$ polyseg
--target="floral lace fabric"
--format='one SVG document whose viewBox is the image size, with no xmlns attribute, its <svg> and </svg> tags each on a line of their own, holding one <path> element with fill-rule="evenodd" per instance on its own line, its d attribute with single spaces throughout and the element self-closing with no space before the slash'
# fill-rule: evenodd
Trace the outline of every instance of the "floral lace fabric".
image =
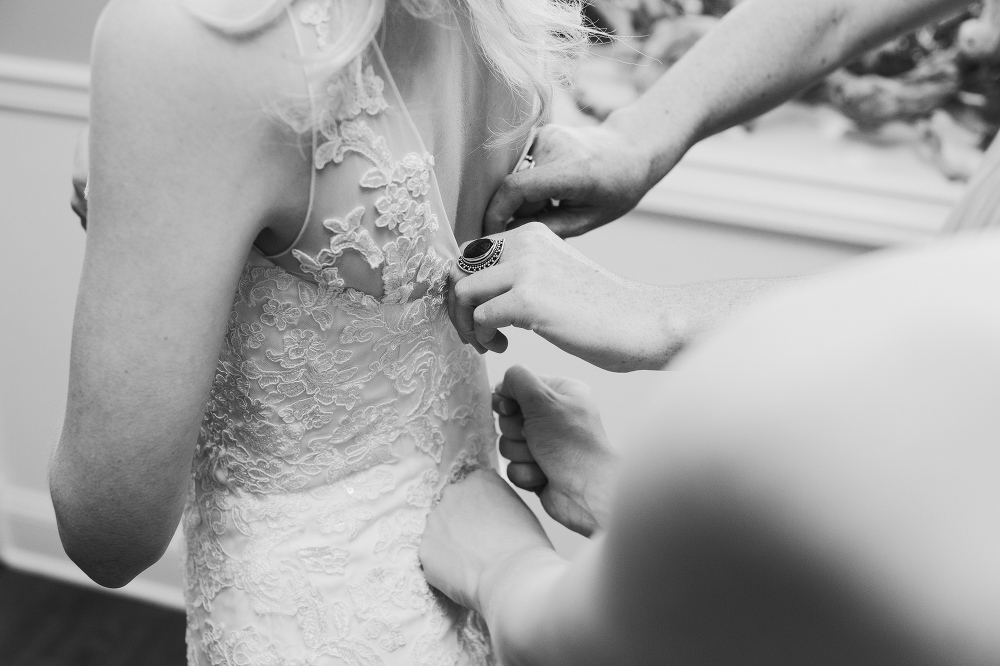
<svg viewBox="0 0 1000 666">
<path fill-rule="evenodd" d="M 480 618 L 455 606 L 429 588 L 418 565 L 417 551 L 428 511 L 446 481 L 465 470 L 491 464 L 495 435 L 482 359 L 457 339 L 444 308 L 447 277 L 458 250 L 450 227 L 444 219 L 431 156 L 424 148 L 374 44 L 348 68 L 316 87 L 315 205 L 307 230 L 289 253 L 274 259 L 252 252 L 239 281 L 196 451 L 191 490 L 184 517 L 189 664 L 201 666 L 442 665 L 492 662 L 488 634 Z M 321 50 L 329 34 L 327 2 L 296 3 L 299 29 L 315 32 L 314 43 Z"/>
</svg>

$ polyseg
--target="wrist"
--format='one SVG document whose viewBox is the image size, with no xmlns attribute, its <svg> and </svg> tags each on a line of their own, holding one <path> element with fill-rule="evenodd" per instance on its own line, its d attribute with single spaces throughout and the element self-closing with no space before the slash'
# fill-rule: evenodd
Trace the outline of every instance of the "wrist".
<svg viewBox="0 0 1000 666">
<path fill-rule="evenodd" d="M 681 352 L 689 343 L 693 336 L 692 332 L 696 325 L 696 313 L 685 299 L 684 289 L 673 287 L 657 287 L 649 302 L 657 305 L 648 309 L 651 317 L 650 328 L 653 337 L 651 358 L 653 369 L 661 370 Z"/>
<path fill-rule="evenodd" d="M 683 302 L 683 294 L 673 287 L 658 286 L 641 283 L 635 283 L 629 291 L 634 297 L 632 310 L 636 317 L 629 333 L 635 341 L 633 365 L 627 370 L 661 370 L 687 345 L 692 324 L 689 310 Z"/>
<path fill-rule="evenodd" d="M 626 139 L 639 155 L 643 155 L 643 162 L 647 167 L 646 190 L 650 189 L 665 176 L 701 137 L 700 127 L 693 114 L 677 112 L 672 109 L 652 108 L 641 99 L 632 104 L 613 111 L 602 124 Z"/>
<path fill-rule="evenodd" d="M 522 549 L 486 568 L 481 575 L 476 597 L 476 611 L 483 616 L 490 630 L 493 642 L 501 657 L 521 652 L 522 648 L 530 647 L 532 632 L 545 624 L 544 602 L 570 564 L 550 548 L 538 546 Z"/>
</svg>

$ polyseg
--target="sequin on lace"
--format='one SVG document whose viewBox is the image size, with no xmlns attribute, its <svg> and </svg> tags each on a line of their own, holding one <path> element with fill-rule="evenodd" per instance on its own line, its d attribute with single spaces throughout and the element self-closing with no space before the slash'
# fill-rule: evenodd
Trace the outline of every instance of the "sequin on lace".
<svg viewBox="0 0 1000 666">
<path fill-rule="evenodd" d="M 493 663 L 488 635 L 480 618 L 452 605 L 426 585 L 416 557 L 427 514 L 443 484 L 490 462 L 495 432 L 488 405 L 489 393 L 481 360 L 455 335 L 443 306 L 453 240 L 436 213 L 433 157 L 422 150 L 406 150 L 398 159 L 379 126 L 401 120 L 385 98 L 386 82 L 368 56 L 361 56 L 326 83 L 318 116 L 320 141 L 313 156 L 316 170 L 335 169 L 350 155 L 364 160 L 357 205 L 322 220 L 327 235 L 323 246 L 294 248 L 295 272 L 253 253 L 240 279 L 199 438 L 183 526 L 187 542 L 186 574 L 189 664 L 203 666 L 292 666 Z M 383 291 L 377 297 L 352 286 L 339 265 L 346 254 L 358 255 L 381 276 Z M 308 3 L 296 16 L 314 30 L 320 50 L 329 40 L 330 0 Z M 390 232 L 387 243 L 375 240 Z"/>
</svg>

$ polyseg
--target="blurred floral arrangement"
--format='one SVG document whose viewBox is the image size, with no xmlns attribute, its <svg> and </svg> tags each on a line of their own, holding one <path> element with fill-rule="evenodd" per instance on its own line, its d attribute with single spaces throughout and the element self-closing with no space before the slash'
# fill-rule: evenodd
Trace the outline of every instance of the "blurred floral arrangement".
<svg viewBox="0 0 1000 666">
<path fill-rule="evenodd" d="M 971 3 L 965 11 L 876 48 L 834 73 L 801 95 L 800 102 L 830 105 L 852 121 L 861 133 L 874 134 L 890 123 L 905 122 L 915 127 L 930 156 L 947 177 L 959 180 L 968 178 L 973 166 L 946 157 L 949 142 L 962 141 L 985 151 L 1000 127 L 1000 0 L 983 0 Z M 587 10 L 590 20 L 600 29 L 619 38 L 631 48 L 623 49 L 614 44 L 593 44 L 596 55 L 614 48 L 612 57 L 591 59 L 597 67 L 581 72 L 576 101 L 582 110 L 601 119 L 645 90 L 741 0 L 592 0 Z"/>
</svg>

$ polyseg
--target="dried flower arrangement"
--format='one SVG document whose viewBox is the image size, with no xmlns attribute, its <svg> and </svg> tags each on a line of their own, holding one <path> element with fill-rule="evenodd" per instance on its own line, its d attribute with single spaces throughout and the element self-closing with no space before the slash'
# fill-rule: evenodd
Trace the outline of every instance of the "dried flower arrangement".
<svg viewBox="0 0 1000 666">
<path fill-rule="evenodd" d="M 946 159 L 947 145 L 959 131 L 962 140 L 985 150 L 1000 127 L 1000 0 L 983 0 L 971 3 L 965 11 L 874 49 L 831 75 L 802 95 L 802 102 L 831 104 L 865 133 L 874 134 L 889 123 L 902 122 L 915 124 L 931 158 L 947 177 L 961 181 L 970 175 L 971 167 Z M 635 49 L 616 48 L 613 57 L 605 58 L 585 72 L 578 90 L 578 106 L 600 119 L 647 88 L 740 0 L 593 0 L 588 10 L 592 22 L 615 36 L 644 35 L 624 41 Z M 596 43 L 595 52 L 611 47 Z M 588 85 L 587 74 L 597 83 Z"/>
</svg>

